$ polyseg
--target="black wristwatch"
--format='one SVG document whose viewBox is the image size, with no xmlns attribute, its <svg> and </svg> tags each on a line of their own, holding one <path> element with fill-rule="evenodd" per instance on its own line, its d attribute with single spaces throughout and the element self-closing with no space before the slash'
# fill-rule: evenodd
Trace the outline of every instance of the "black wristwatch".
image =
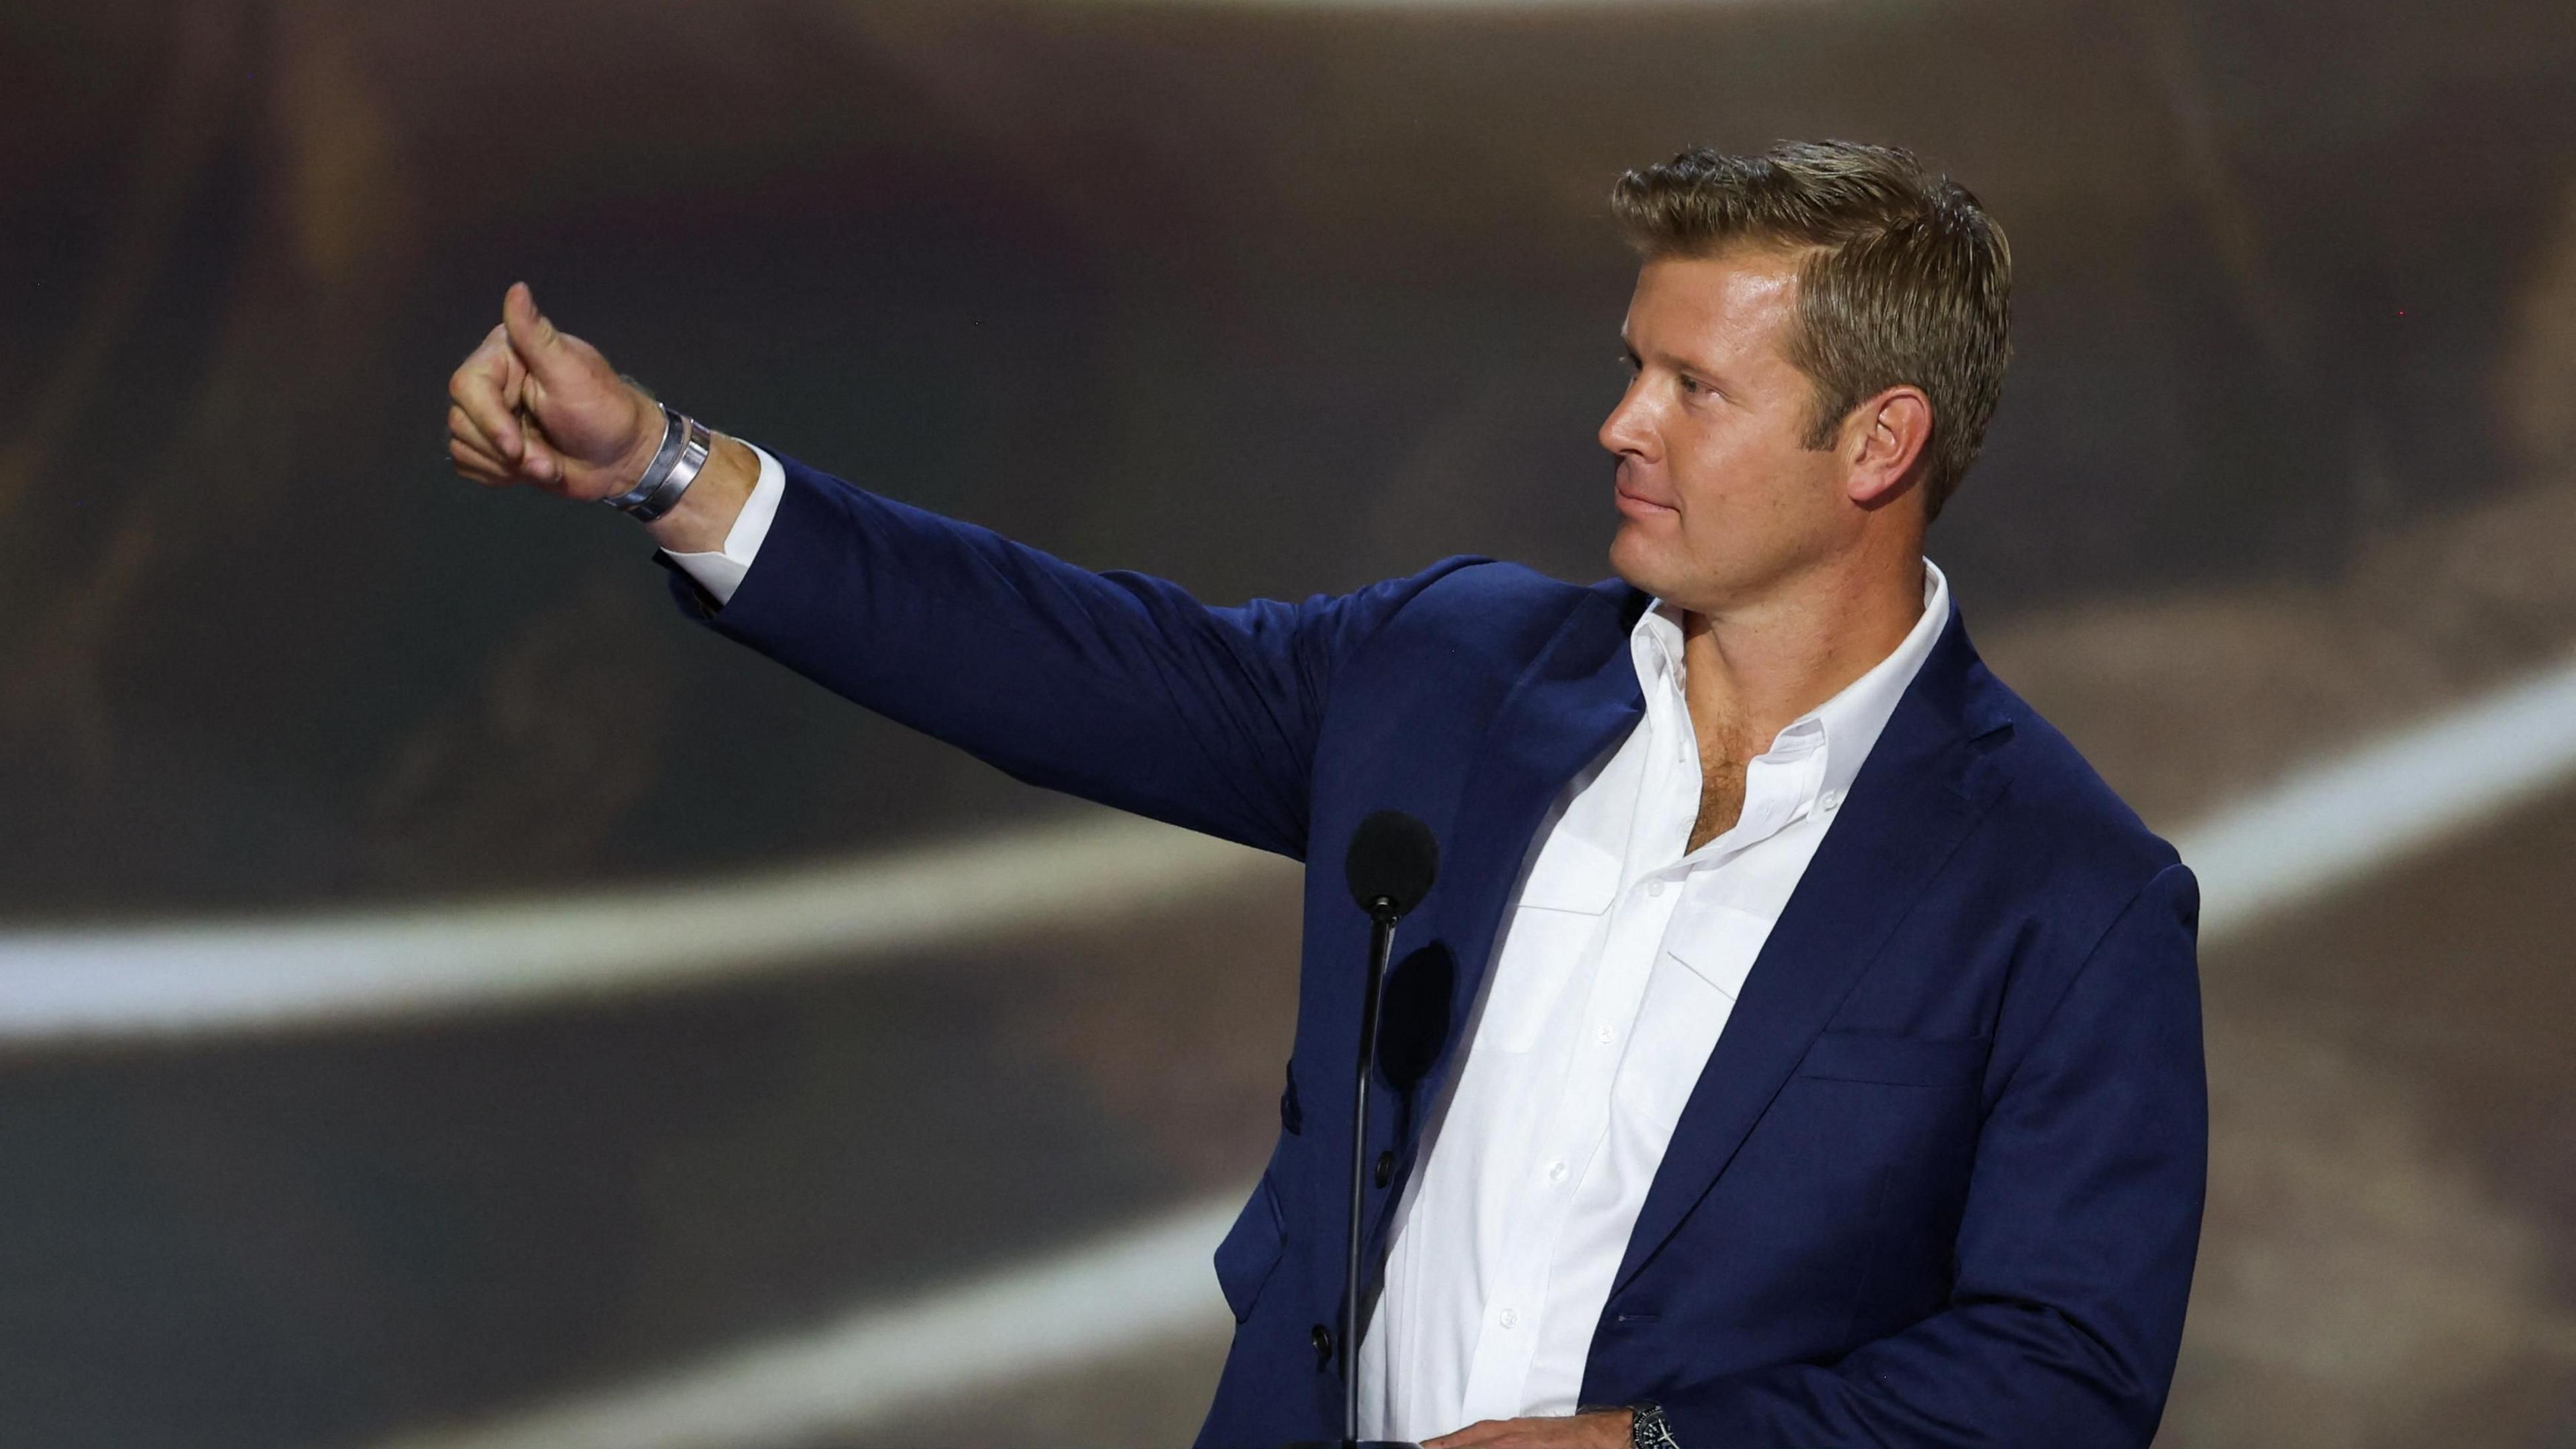
<svg viewBox="0 0 2576 1449">
<path fill-rule="evenodd" d="M 1680 1449 L 1670 1431 L 1661 1407 L 1653 1404 L 1630 1405 L 1634 1414 L 1630 1439 L 1631 1449 Z"/>
</svg>

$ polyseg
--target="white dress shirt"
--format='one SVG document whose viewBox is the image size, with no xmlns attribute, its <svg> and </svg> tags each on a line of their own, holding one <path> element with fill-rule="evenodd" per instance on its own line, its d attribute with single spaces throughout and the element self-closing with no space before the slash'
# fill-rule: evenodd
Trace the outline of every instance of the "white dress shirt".
<svg viewBox="0 0 2576 1449">
<path fill-rule="evenodd" d="M 1399 1204 L 1383 1287 L 1358 1354 L 1362 1437 L 1418 1441 L 1485 1419 L 1574 1413 L 1594 1327 L 1671 1134 L 1753 963 L 1900 698 L 1948 621 L 1947 579 L 1925 558 L 1924 611 L 1895 650 L 1836 695 L 1784 727 L 1748 768 L 1741 812 L 1731 829 L 1686 854 L 1701 797 L 1701 764 L 1685 697 L 1680 610 L 1657 599 L 1632 630 L 1630 646 L 1645 705 L 1637 726 L 1568 781 L 1536 833 L 1468 1027 L 1469 1046 L 1426 1125 L 1421 1162 Z M 670 555 L 722 602 L 741 581 L 774 517 L 785 479 L 775 458 L 759 450 L 761 478 L 721 551 Z"/>
</svg>

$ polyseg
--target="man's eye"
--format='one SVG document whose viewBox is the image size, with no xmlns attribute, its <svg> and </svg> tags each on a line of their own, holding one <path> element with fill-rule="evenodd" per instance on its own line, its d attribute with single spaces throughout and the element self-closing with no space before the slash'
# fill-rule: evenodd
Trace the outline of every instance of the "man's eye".
<svg viewBox="0 0 2576 1449">
<path fill-rule="evenodd" d="M 1697 380 L 1683 374 L 1679 379 L 1679 387 L 1686 393 L 1695 393 L 1701 390 L 1701 385 Z"/>
</svg>

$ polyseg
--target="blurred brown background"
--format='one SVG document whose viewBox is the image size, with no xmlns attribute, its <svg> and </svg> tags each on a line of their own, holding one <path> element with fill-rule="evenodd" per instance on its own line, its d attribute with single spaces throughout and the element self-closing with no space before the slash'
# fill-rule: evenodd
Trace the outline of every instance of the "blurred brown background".
<svg viewBox="0 0 2576 1449">
<path fill-rule="evenodd" d="M 1614 521 L 1594 429 L 1622 385 L 1615 336 L 1633 269 L 1606 218 L 1611 177 L 1688 145 L 1830 134 L 1905 144 L 1977 191 L 2014 241 L 2016 359 L 1982 462 L 1929 540 L 1987 657 L 2169 835 L 2332 753 L 2566 663 L 2576 627 L 2576 33 L 2565 1 L 1868 0 L 1846 4 L 450 3 L 17 0 L 0 29 L 0 898 L 0 929 L 277 917 L 716 878 L 1066 819 L 1065 805 L 833 698 L 681 617 L 641 530 L 605 511 L 464 484 L 443 461 L 444 382 L 514 281 L 673 403 L 780 452 L 1093 565 L 1160 572 L 1217 601 L 1342 589 L 1468 551 L 1594 580 Z M 1294 1000 L 1295 878 L 1282 872 L 1130 917 L 690 989 L 324 1029 L 60 1044 L 0 1037 L 0 1445 L 356 1445 L 634 1383 L 1242 1186 L 1267 1150 Z M 2210 1218 L 2164 1445 L 2576 1445 L 2575 776 L 2203 950 L 2214 1110 Z M 1221 1328 L 822 1431 L 832 1443 L 1185 1443 L 1224 1351 Z"/>
</svg>

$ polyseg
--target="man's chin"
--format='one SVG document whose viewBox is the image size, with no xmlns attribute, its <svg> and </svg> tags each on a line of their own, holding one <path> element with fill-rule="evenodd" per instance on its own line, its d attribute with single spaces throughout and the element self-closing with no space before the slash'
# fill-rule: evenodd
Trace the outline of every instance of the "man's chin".
<svg viewBox="0 0 2576 1449">
<path fill-rule="evenodd" d="M 1614 574 L 1633 587 L 1659 597 L 1667 593 L 1673 574 L 1671 564 L 1651 540 L 1640 537 L 1635 525 L 1623 523 L 1608 548 L 1608 563 Z"/>
</svg>

